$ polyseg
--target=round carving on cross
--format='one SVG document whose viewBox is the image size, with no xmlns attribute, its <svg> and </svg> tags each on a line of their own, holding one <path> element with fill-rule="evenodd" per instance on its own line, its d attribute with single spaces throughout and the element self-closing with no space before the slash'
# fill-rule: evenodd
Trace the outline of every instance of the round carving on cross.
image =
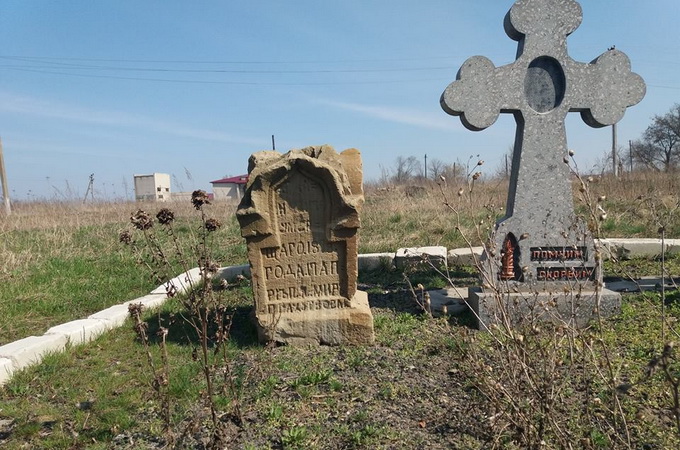
<svg viewBox="0 0 680 450">
<path fill-rule="evenodd" d="M 506 16 L 505 25 L 506 32 L 510 38 L 517 41 L 526 35 L 537 34 L 553 36 L 559 34 L 567 36 L 577 29 L 582 21 L 582 7 L 574 0 L 547 0 L 550 5 L 546 8 L 545 1 L 537 0 L 519 0 L 512 7 Z"/>
<path fill-rule="evenodd" d="M 542 56 L 533 60 L 529 65 L 524 82 L 524 89 L 526 98 L 529 105 L 533 110 L 539 113 L 547 113 L 560 106 L 564 98 L 566 90 L 566 77 L 561 65 L 556 59 L 548 56 Z"/>
</svg>

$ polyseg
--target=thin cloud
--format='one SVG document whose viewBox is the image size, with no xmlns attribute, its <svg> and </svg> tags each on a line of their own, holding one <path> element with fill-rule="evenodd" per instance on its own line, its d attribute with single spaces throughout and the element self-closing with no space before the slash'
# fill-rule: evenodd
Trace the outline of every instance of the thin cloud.
<svg viewBox="0 0 680 450">
<path fill-rule="evenodd" d="M 421 128 L 448 131 L 456 131 L 455 122 L 443 112 L 436 115 L 429 112 L 417 111 L 399 108 L 381 106 L 367 105 L 352 103 L 323 100 L 318 100 L 319 103 L 340 109 L 359 113 L 371 117 L 391 122 L 410 125 Z"/>
<path fill-rule="evenodd" d="M 133 128 L 171 135 L 208 141 L 254 145 L 262 144 L 262 139 L 257 139 L 233 135 L 218 131 L 184 126 L 180 124 L 156 119 L 140 115 L 111 111 L 87 109 L 53 102 L 49 102 L 34 98 L 0 92 L 0 111 L 15 114 L 20 114 L 57 119 L 87 124 Z"/>
</svg>

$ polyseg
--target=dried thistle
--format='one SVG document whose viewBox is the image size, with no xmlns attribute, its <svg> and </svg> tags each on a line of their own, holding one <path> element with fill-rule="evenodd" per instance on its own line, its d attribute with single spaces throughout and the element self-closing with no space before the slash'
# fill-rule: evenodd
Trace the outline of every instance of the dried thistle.
<svg viewBox="0 0 680 450">
<path fill-rule="evenodd" d="M 123 230 L 119 235 L 119 242 L 120 242 L 126 245 L 130 245 L 133 243 L 133 239 L 132 234 L 127 230 Z"/>
<path fill-rule="evenodd" d="M 153 221 L 149 214 L 144 211 L 140 209 L 131 216 L 130 220 L 134 227 L 142 231 L 147 230 L 153 226 Z"/>
<path fill-rule="evenodd" d="M 206 220 L 204 225 L 205 229 L 209 232 L 213 232 L 220 228 L 222 225 L 220 221 L 216 219 L 212 218 Z"/>
<path fill-rule="evenodd" d="M 205 204 L 210 204 L 209 198 L 206 192 L 202 190 L 196 190 L 192 192 L 191 200 L 195 209 L 199 210 Z"/>
<path fill-rule="evenodd" d="M 170 210 L 166 208 L 162 208 L 157 214 L 156 217 L 158 221 L 161 225 L 170 225 L 174 220 L 174 213 Z"/>
</svg>

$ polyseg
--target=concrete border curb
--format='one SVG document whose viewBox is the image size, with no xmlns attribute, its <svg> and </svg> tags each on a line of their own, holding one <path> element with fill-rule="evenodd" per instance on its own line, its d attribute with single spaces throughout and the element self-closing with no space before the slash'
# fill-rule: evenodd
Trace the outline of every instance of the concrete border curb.
<svg viewBox="0 0 680 450">
<path fill-rule="evenodd" d="M 40 361 L 47 354 L 64 350 L 68 344 L 75 345 L 88 342 L 109 330 L 123 326 L 128 316 L 128 305 L 133 304 L 140 304 L 149 309 L 160 307 L 168 298 L 168 292 L 184 293 L 189 290 L 192 284 L 201 281 L 201 274 L 199 268 L 193 268 L 159 286 L 146 295 L 105 309 L 87 317 L 52 327 L 41 336 L 31 336 L 0 346 L 0 386 L 6 383 L 14 373 Z M 638 256 L 658 256 L 661 252 L 661 239 L 600 239 L 599 243 L 605 251 L 605 257 L 627 258 Z M 361 271 L 394 268 L 397 253 L 362 254 L 358 256 L 358 266 Z M 483 247 L 474 247 L 449 250 L 446 257 L 448 266 L 463 265 L 471 265 L 482 255 Z M 238 265 L 220 268 L 215 276 L 232 282 L 240 276 L 251 277 L 250 265 Z M 680 254 L 680 239 L 666 239 L 665 244 L 669 254 Z"/>
</svg>

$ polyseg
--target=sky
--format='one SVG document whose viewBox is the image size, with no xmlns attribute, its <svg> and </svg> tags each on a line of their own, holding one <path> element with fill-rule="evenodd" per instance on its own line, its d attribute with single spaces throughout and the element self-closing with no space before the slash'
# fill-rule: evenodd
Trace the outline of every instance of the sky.
<svg viewBox="0 0 680 450">
<path fill-rule="evenodd" d="M 43 199 L 71 200 L 83 196 L 93 173 L 95 199 L 133 198 L 133 174 L 171 173 L 174 191 L 211 190 L 210 181 L 245 173 L 250 154 L 272 148 L 272 134 L 278 151 L 328 143 L 338 151 L 354 147 L 362 152 L 365 180 L 375 180 L 392 167 L 397 156 L 437 159 L 447 163 L 484 159 L 487 173 L 501 166 L 514 139 L 515 121 L 504 113 L 494 125 L 480 132 L 470 132 L 440 108 L 440 96 L 467 58 L 481 54 L 491 59 L 497 67 L 514 61 L 518 44 L 504 33 L 503 20 L 513 0 L 201 0 L 0 0 L 0 129 L 10 196 L 15 201 Z M 577 61 L 589 62 L 614 45 L 630 57 L 633 70 L 647 82 L 647 95 L 640 104 L 629 109 L 618 127 L 618 143 L 627 153 L 628 141 L 638 139 L 656 114 L 663 114 L 680 101 L 680 3 L 676 0 L 581 0 L 584 22 L 568 39 L 569 54 Z M 568 142 L 582 168 L 596 167 L 611 148 L 611 128 L 592 129 L 573 112 L 567 119 Z"/>
</svg>

